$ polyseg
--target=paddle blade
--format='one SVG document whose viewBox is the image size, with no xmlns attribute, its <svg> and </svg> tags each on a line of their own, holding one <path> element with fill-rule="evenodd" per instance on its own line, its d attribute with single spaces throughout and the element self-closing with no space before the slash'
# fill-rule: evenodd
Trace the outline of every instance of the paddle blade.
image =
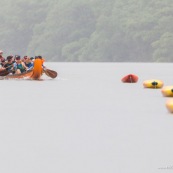
<svg viewBox="0 0 173 173">
<path fill-rule="evenodd" d="M 44 69 L 45 74 L 50 77 L 52 78 L 56 78 L 58 74 L 57 72 L 49 69 Z"/>
</svg>

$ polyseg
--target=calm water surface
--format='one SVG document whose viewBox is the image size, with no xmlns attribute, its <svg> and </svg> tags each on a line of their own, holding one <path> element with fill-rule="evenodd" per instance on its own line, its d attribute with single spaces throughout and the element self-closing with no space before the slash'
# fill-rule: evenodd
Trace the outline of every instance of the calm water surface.
<svg viewBox="0 0 173 173">
<path fill-rule="evenodd" d="M 173 85 L 173 64 L 164 63 L 160 64 L 144 63 L 47 63 L 46 65 L 51 69 L 55 70 L 59 73 L 59 77 L 53 80 L 43 75 L 43 81 L 19 80 L 0 80 L 1 95 L 0 109 L 1 107 L 0 122 L 0 172 L 5 173 L 111 173 L 151 173 L 173 171 L 173 115 L 168 112 L 165 107 L 165 103 L 168 98 L 163 97 L 160 89 L 144 89 L 142 84 L 144 80 L 151 79 L 162 79 L 165 85 Z M 128 73 L 133 73 L 139 76 L 139 81 L 135 84 L 127 84 L 121 83 L 121 78 Z"/>
</svg>

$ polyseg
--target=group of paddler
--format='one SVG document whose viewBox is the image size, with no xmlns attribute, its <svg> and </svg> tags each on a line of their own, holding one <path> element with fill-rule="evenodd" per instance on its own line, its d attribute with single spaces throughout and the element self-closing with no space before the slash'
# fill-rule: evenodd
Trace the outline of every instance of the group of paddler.
<svg viewBox="0 0 173 173">
<path fill-rule="evenodd" d="M 35 79 L 39 79 L 42 74 L 44 73 L 48 76 L 52 78 L 54 78 L 57 76 L 57 72 L 54 71 L 46 68 L 43 64 L 45 60 L 40 55 L 33 58 L 34 57 L 24 56 L 22 59 L 20 55 L 14 55 L 16 56 L 11 55 L 7 56 L 6 59 L 3 56 L 3 52 L 4 51 L 0 50 L 0 66 L 1 64 L 0 71 L 0 76 L 9 76 L 7 77 L 10 78 L 21 78 L 26 76 L 30 76 L 30 78 Z M 11 74 L 11 77 L 8 77 L 10 76 Z"/>
<path fill-rule="evenodd" d="M 11 55 L 7 56 L 6 60 L 3 56 L 3 51 L 0 50 L 0 64 L 1 66 L 0 71 L 5 70 L 6 70 L 12 74 L 19 74 L 27 71 L 32 69 L 34 65 L 34 60 L 38 58 L 42 59 L 42 62 L 44 62 L 43 58 L 41 57 L 43 56 L 35 56 L 35 58 L 27 56 L 25 56 L 22 58 L 21 59 L 20 55 L 14 55 L 16 56 Z"/>
</svg>

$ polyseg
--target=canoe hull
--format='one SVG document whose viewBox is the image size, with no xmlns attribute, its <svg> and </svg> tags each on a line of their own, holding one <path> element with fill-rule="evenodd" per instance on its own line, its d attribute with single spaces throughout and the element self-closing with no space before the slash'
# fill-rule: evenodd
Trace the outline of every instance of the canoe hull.
<svg viewBox="0 0 173 173">
<path fill-rule="evenodd" d="M 0 70 L 0 76 L 5 76 L 9 74 L 10 73 L 6 70 Z"/>
<path fill-rule="evenodd" d="M 1 78 L 6 79 L 19 79 L 27 77 L 30 77 L 32 75 L 33 71 L 31 70 L 25 72 L 24 73 L 11 75 L 4 76 Z"/>
</svg>

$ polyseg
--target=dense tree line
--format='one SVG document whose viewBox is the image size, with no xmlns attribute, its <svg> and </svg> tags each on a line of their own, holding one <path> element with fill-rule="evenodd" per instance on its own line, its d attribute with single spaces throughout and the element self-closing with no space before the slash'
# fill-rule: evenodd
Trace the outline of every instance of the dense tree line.
<svg viewBox="0 0 173 173">
<path fill-rule="evenodd" d="M 11 54 L 30 55 L 28 56 L 42 55 L 50 61 L 88 61 L 105 62 L 103 61 L 118 62 L 169 62 L 173 61 L 173 0 L 74 0 L 41 0 L 43 1 L 37 0 L 0 0 L 1 4 L 0 16 L 0 49 L 4 50 L 6 55 Z"/>
</svg>

